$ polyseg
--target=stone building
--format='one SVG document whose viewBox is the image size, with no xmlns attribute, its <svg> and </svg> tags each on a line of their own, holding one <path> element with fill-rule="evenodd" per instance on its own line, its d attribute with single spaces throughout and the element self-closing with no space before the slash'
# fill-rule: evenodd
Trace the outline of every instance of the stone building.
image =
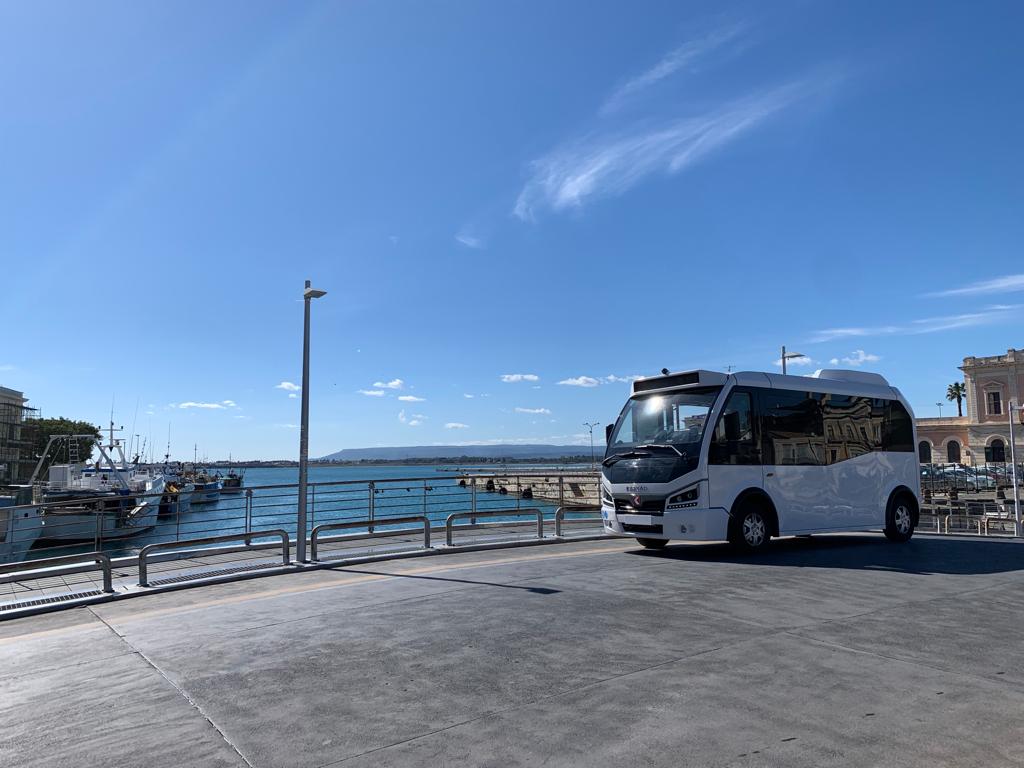
<svg viewBox="0 0 1024 768">
<path fill-rule="evenodd" d="M 1009 408 L 1011 401 L 1020 404 L 1024 393 L 1024 349 L 1009 349 L 1006 354 L 987 357 L 966 357 L 959 369 L 963 372 L 966 394 L 965 415 L 961 417 L 917 418 L 919 456 L 922 463 L 958 463 L 970 465 L 1010 461 L 1009 426 Z M 1019 463 L 1024 456 L 1024 430 L 1018 417 L 1015 426 L 1016 457 Z"/>
<path fill-rule="evenodd" d="M 26 405 L 27 401 L 22 392 L 0 386 L 0 484 L 26 482 L 34 464 L 34 459 L 31 449 L 33 443 L 29 428 L 24 422 L 35 415 L 35 411 Z"/>
</svg>

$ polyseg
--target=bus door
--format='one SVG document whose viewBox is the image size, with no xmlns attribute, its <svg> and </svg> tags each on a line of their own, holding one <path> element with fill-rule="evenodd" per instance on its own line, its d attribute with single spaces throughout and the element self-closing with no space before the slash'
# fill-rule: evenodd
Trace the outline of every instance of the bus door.
<svg viewBox="0 0 1024 768">
<path fill-rule="evenodd" d="M 708 475 L 710 506 L 730 509 L 737 496 L 748 488 L 762 488 L 762 452 L 755 407 L 756 401 L 753 391 L 743 388 L 734 388 L 730 393 L 716 423 L 709 447 L 707 471 Z"/>
</svg>

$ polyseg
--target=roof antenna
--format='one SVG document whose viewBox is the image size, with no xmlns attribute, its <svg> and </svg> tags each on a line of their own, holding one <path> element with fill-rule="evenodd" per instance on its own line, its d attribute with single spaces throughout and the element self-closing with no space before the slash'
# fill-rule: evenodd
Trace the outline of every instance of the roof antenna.
<svg viewBox="0 0 1024 768">
<path fill-rule="evenodd" d="M 667 375 L 669 374 L 669 370 L 666 368 L 662 368 L 661 370 L 661 374 L 663 375 Z"/>
</svg>

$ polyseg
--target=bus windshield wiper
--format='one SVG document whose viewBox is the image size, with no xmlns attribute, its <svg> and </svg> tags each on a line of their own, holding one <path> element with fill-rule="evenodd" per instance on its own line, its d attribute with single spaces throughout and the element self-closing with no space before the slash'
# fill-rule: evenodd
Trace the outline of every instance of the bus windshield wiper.
<svg viewBox="0 0 1024 768">
<path fill-rule="evenodd" d="M 631 450 L 624 453 L 618 453 L 605 458 L 602 462 L 602 466 L 611 466 L 623 459 L 632 458 L 646 458 L 654 455 L 646 451 Z"/>
<path fill-rule="evenodd" d="M 650 444 L 637 445 L 637 449 L 663 448 L 667 448 L 672 450 L 676 452 L 679 457 L 685 457 L 685 454 L 673 445 L 671 444 L 657 444 L 654 443 Z"/>
</svg>

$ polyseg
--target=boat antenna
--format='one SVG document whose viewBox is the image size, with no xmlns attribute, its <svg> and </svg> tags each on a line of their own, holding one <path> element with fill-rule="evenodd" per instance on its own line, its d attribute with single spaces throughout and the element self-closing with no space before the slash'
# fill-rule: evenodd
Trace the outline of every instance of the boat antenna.
<svg viewBox="0 0 1024 768">
<path fill-rule="evenodd" d="M 164 463 L 165 467 L 168 466 L 170 453 L 170 445 L 171 425 L 169 421 L 168 426 L 168 436 L 167 441 L 166 452 L 164 458 Z"/>
<path fill-rule="evenodd" d="M 139 445 L 138 436 L 134 431 L 136 427 L 138 411 L 140 399 L 141 398 L 137 398 L 137 401 L 130 434 L 136 435 L 135 451 L 136 455 L 139 453 L 138 449 Z"/>
</svg>

